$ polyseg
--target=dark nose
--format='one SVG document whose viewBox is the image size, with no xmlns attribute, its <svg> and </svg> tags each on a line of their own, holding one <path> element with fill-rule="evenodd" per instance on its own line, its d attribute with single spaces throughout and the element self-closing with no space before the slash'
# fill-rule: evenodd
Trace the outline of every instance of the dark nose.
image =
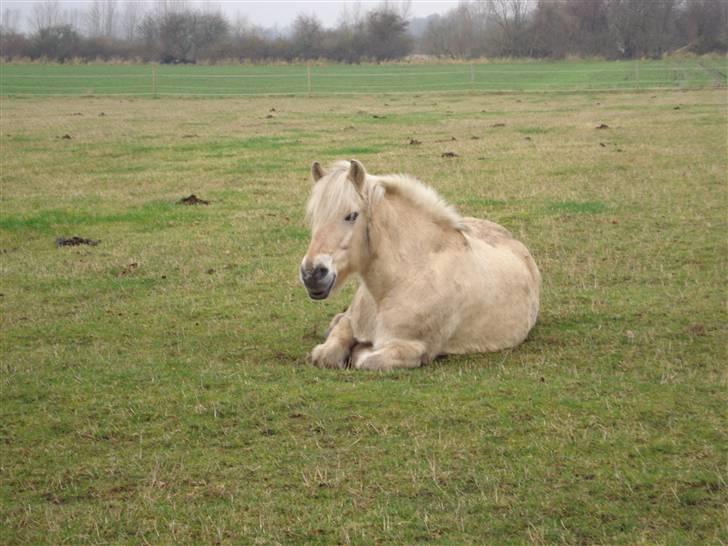
<svg viewBox="0 0 728 546">
<path fill-rule="evenodd" d="M 317 266 L 311 270 L 308 270 L 301 267 L 301 275 L 303 280 L 305 284 L 317 284 L 326 277 L 329 271 L 326 267 L 321 266 Z"/>
</svg>

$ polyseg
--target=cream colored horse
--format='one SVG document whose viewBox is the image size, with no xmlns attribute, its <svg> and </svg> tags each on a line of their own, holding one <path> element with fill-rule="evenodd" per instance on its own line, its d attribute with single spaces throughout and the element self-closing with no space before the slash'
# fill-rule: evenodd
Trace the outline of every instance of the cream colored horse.
<svg viewBox="0 0 728 546">
<path fill-rule="evenodd" d="M 360 285 L 349 308 L 333 318 L 326 341 L 314 348 L 311 357 L 314 364 L 322 367 L 384 370 L 417 367 L 443 354 L 494 351 L 516 346 L 524 340 L 536 321 L 539 309 L 540 273 L 528 250 L 504 228 L 490 221 L 462 217 L 430 188 L 410 177 L 397 175 L 375 176 L 368 174 L 360 162 L 354 160 L 335 163 L 327 173 L 317 162 L 312 165 L 313 189 L 306 209 L 312 232 L 312 240 L 300 268 L 300 277 L 312 299 L 325 299 L 353 273 L 361 279 Z"/>
</svg>

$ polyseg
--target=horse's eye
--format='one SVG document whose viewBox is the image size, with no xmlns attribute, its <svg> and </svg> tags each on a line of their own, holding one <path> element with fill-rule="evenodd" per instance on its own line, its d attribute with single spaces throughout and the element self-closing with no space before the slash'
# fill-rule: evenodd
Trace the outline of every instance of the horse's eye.
<svg viewBox="0 0 728 546">
<path fill-rule="evenodd" d="M 351 212 L 353 213 L 349 213 L 345 218 L 345 221 L 348 222 L 352 223 L 356 220 L 358 216 L 358 212 Z"/>
</svg>

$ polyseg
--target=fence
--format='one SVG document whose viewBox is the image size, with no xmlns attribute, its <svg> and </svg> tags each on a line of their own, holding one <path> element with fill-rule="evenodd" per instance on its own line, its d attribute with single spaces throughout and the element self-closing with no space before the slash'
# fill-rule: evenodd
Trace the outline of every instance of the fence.
<svg viewBox="0 0 728 546">
<path fill-rule="evenodd" d="M 149 96 L 231 96 L 373 94 L 406 93 L 410 94 L 454 92 L 458 93 L 639 90 L 646 89 L 676 89 L 726 86 L 726 63 L 722 60 L 708 61 L 689 60 L 681 62 L 664 61 L 521 62 L 517 63 L 341 65 L 197 66 L 141 65 L 0 65 L 0 96 L 93 96 L 116 95 Z"/>
</svg>

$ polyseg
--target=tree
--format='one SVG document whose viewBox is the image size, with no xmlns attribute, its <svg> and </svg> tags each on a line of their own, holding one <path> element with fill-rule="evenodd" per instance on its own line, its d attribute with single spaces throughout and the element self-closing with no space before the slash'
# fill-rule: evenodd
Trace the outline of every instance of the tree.
<svg viewBox="0 0 728 546">
<path fill-rule="evenodd" d="M 488 19 L 487 10 L 483 9 L 483 4 L 475 2 L 461 2 L 458 6 L 443 16 L 432 17 L 428 22 L 422 41 L 423 51 L 434 55 L 455 58 L 479 57 L 485 53 L 485 41 L 486 27 Z"/>
<path fill-rule="evenodd" d="M 529 8 L 529 0 L 491 0 L 488 5 L 490 9 L 490 15 L 496 30 L 493 34 L 496 42 L 496 54 L 503 56 L 514 56 L 518 57 L 527 56 L 530 52 L 529 35 L 527 31 Z"/>
<path fill-rule="evenodd" d="M 530 38 L 530 55 L 537 57 L 562 58 L 572 51 L 574 32 L 574 21 L 567 11 L 563 2 L 540 0 L 533 14 L 529 30 Z"/>
<path fill-rule="evenodd" d="M 5 7 L 0 15 L 0 30 L 7 33 L 17 33 L 20 21 L 20 10 Z"/>
<path fill-rule="evenodd" d="M 565 10 L 573 22 L 573 32 L 571 36 L 572 50 L 575 53 L 589 56 L 594 55 L 603 55 L 607 57 L 615 56 L 616 48 L 609 31 L 608 8 L 608 0 L 566 0 Z"/>
<path fill-rule="evenodd" d="M 0 57 L 6 60 L 28 56 L 30 48 L 30 42 L 24 35 L 14 31 L 15 30 L 7 30 L 4 28 L 0 28 Z"/>
<path fill-rule="evenodd" d="M 132 42 L 137 38 L 139 25 L 143 17 L 143 4 L 135 0 L 127 0 L 124 5 L 121 17 L 120 32 L 121 38 L 129 42 Z"/>
<path fill-rule="evenodd" d="M 385 7 L 368 13 L 366 25 L 366 55 L 378 61 L 387 60 L 404 57 L 412 50 L 412 39 L 407 33 L 408 22 L 400 14 Z"/>
<path fill-rule="evenodd" d="M 636 58 L 646 56 L 660 57 L 667 49 L 674 31 L 675 0 L 610 0 L 608 12 L 610 29 L 619 50 L 625 58 Z"/>
<path fill-rule="evenodd" d="M 145 16 L 139 28 L 148 53 L 164 63 L 180 63 L 195 62 L 200 59 L 215 57 L 214 50 L 222 47 L 229 37 L 230 26 L 226 19 L 218 13 L 202 13 L 195 11 L 188 11 L 165 9 Z"/>
<path fill-rule="evenodd" d="M 29 22 L 32 29 L 37 33 L 44 29 L 55 27 L 61 24 L 62 16 L 62 10 L 59 0 L 45 0 L 34 4 L 30 16 Z"/>
<path fill-rule="evenodd" d="M 39 58 L 43 57 L 61 62 L 68 60 L 77 56 L 79 52 L 81 43 L 81 38 L 77 32 L 69 25 L 60 25 L 52 27 L 42 28 L 35 34 L 31 48 L 31 58 Z"/>
<path fill-rule="evenodd" d="M 728 0 L 692 0 L 685 3 L 684 7 L 676 23 L 681 37 L 689 50 L 695 53 L 702 54 L 717 51 L 726 52 L 728 48 Z"/>
<path fill-rule="evenodd" d="M 292 44 L 293 48 L 293 56 L 305 59 L 315 59 L 323 55 L 324 29 L 319 19 L 313 15 L 309 16 L 301 14 L 298 15 L 293 24 Z"/>
<path fill-rule="evenodd" d="M 230 26 L 228 22 L 220 13 L 212 12 L 203 13 L 192 12 L 192 60 L 206 59 L 211 60 L 216 58 L 220 49 L 229 38 Z"/>
</svg>

